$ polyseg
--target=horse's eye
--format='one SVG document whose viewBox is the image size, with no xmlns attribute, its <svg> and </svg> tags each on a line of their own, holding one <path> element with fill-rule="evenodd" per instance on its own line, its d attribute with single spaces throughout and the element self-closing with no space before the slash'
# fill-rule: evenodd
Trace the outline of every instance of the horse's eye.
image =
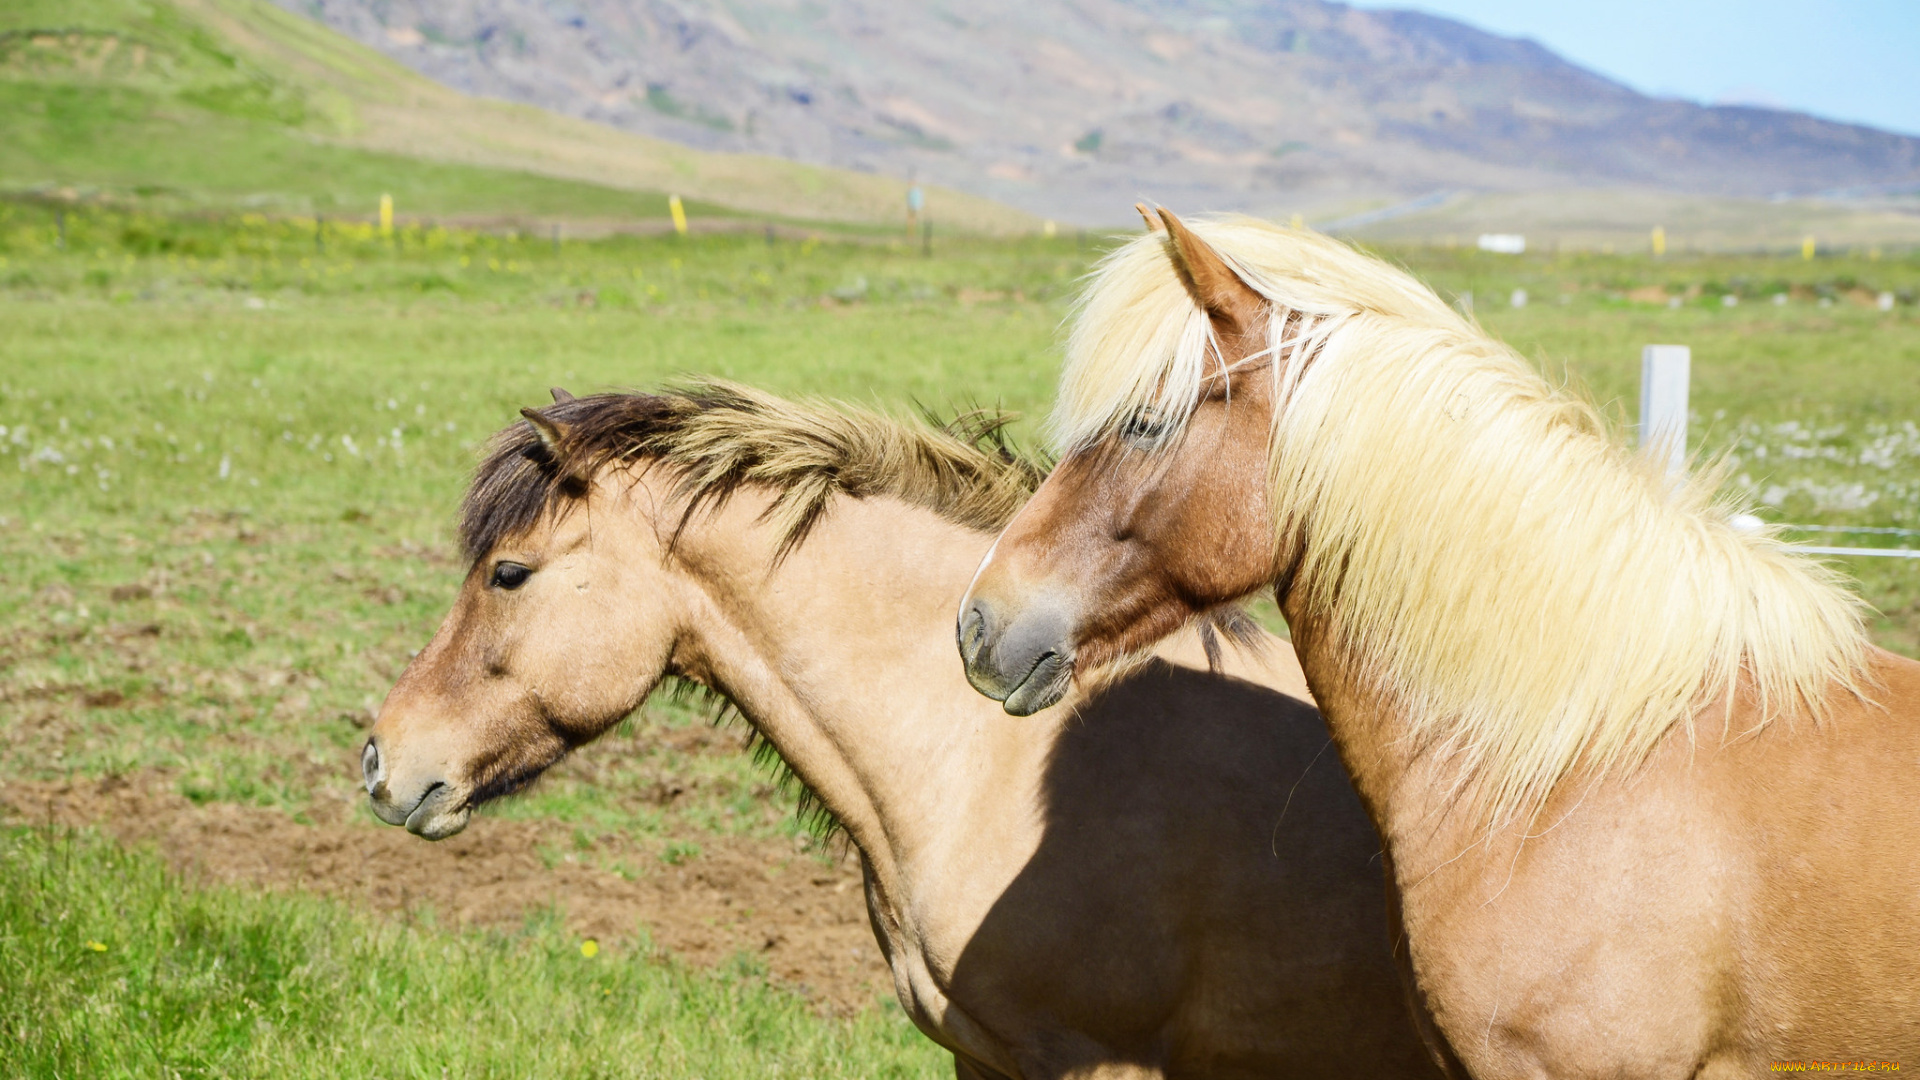
<svg viewBox="0 0 1920 1080">
<path fill-rule="evenodd" d="M 1128 416 L 1121 426 L 1120 435 L 1123 440 L 1142 448 L 1149 448 L 1160 440 L 1167 430 L 1167 423 L 1157 412 L 1147 409 L 1139 409 Z"/>
<path fill-rule="evenodd" d="M 524 584 L 530 577 L 533 571 L 530 567 L 517 563 L 504 561 L 496 564 L 491 579 L 491 586 L 505 590 L 515 590 Z"/>
</svg>

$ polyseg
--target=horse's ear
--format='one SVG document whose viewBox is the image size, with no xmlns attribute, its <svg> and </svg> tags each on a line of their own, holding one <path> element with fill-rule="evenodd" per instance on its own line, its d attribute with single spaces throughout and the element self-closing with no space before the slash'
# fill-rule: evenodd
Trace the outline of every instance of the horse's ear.
<svg viewBox="0 0 1920 1080">
<path fill-rule="evenodd" d="M 566 437 L 566 430 L 562 425 L 531 408 L 524 408 L 519 411 L 537 436 L 550 458 L 557 461 Z"/>
<path fill-rule="evenodd" d="M 555 404 L 575 401 L 575 395 L 560 387 L 550 387 L 550 393 Z"/>
<path fill-rule="evenodd" d="M 1165 226 L 1144 203 L 1135 203 L 1134 208 L 1142 217 L 1146 230 L 1149 234 L 1165 232 Z"/>
<path fill-rule="evenodd" d="M 1217 251 L 1190 231 L 1171 211 L 1161 207 L 1158 212 L 1165 226 L 1176 270 L 1196 302 L 1223 329 L 1240 335 L 1254 331 L 1266 306 L 1266 300 L 1248 285 Z"/>
</svg>

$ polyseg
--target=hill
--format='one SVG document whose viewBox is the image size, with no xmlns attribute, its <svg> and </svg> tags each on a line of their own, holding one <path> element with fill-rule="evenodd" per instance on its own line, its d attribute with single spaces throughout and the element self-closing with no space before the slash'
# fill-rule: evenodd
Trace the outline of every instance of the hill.
<svg viewBox="0 0 1920 1080">
<path fill-rule="evenodd" d="M 906 185 L 901 180 L 755 155 L 704 151 L 525 106 L 472 98 L 434 82 L 313 22 L 258 0 L 13 0 L 0 10 L 0 189 L 93 188 L 173 202 L 365 213 L 391 191 L 403 212 L 474 217 L 661 218 L 667 192 L 683 194 L 699 215 L 892 225 L 903 215 Z M 929 201 L 945 227 L 977 231 L 1025 231 L 1034 219 L 982 198 L 935 190 Z"/>
<path fill-rule="evenodd" d="M 1141 195 L 1187 206 L 1331 217 L 1444 192 L 1472 194 L 1603 188 L 1762 200 L 1844 189 L 1920 188 L 1920 139 L 1775 110 L 1652 99 L 1570 63 L 1531 41 L 1507 39 L 1424 13 L 1358 10 L 1320 0 L 983 0 L 962 4 L 799 3 L 771 0 L 279 0 L 447 84 L 477 94 L 526 102 L 697 146 L 761 152 L 822 164 L 928 178 L 1066 220 L 1122 220 Z"/>
</svg>

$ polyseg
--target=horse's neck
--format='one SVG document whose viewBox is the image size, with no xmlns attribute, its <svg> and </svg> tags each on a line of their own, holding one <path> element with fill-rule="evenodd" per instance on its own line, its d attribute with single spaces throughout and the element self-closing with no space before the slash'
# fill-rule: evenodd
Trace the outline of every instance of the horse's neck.
<svg viewBox="0 0 1920 1080">
<path fill-rule="evenodd" d="M 1025 859 L 1019 833 L 1035 829 L 1032 802 L 1052 725 L 1012 719 L 969 687 L 952 643 L 954 607 L 992 539 L 891 499 L 836 500 L 803 542 L 777 566 L 771 565 L 778 537 L 759 517 L 766 499 L 749 491 L 696 521 L 682 539 L 681 557 L 710 610 L 696 613 L 691 667 L 726 692 L 845 826 L 883 883 L 936 865 L 959 873 L 972 859 Z M 1003 868 L 981 865 L 971 870 L 990 877 Z"/>
<path fill-rule="evenodd" d="M 1431 870 L 1453 861 L 1486 837 L 1466 824 L 1471 815 L 1449 815 L 1445 811 L 1473 793 L 1460 787 L 1459 770 L 1448 760 L 1416 742 L 1397 706 L 1356 674 L 1364 667 L 1340 646 L 1340 636 L 1319 619 L 1287 603 L 1286 610 L 1295 649 L 1310 688 L 1356 788 L 1376 826 L 1403 882 L 1423 879 Z"/>
</svg>

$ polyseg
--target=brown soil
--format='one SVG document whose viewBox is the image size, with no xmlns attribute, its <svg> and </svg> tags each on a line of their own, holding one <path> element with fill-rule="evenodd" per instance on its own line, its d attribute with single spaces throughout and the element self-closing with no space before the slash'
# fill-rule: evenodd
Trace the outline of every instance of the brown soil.
<svg viewBox="0 0 1920 1080">
<path fill-rule="evenodd" d="M 165 776 L 147 775 L 70 782 L 10 782 L 0 787 L 0 818 L 12 823 L 99 827 L 125 844 L 153 844 L 177 871 L 221 884 L 314 891 L 378 913 L 416 918 L 430 911 L 442 924 L 510 928 L 555 907 L 569 931 L 615 948 L 635 943 L 643 929 L 657 948 L 694 965 L 711 966 L 742 952 L 761 958 L 771 978 L 840 1013 L 856 1011 L 891 991 L 891 977 L 882 963 L 866 915 L 856 855 L 827 860 L 779 841 L 719 836 L 698 836 L 699 853 L 677 866 L 663 864 L 654 850 L 602 840 L 582 851 L 568 823 L 477 818 L 462 834 L 436 844 L 344 813 L 339 823 L 301 824 L 280 810 L 229 804 L 196 805 L 176 792 Z"/>
</svg>

